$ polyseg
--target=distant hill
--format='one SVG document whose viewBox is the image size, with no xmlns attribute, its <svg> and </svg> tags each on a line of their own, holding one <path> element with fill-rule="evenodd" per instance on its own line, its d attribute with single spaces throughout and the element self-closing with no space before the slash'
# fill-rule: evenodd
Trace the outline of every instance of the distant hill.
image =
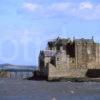
<svg viewBox="0 0 100 100">
<path fill-rule="evenodd" d="M 4 69 L 8 70 L 6 69 L 10 70 L 8 69 L 12 70 L 10 69 L 19 70 L 37 70 L 39 68 L 36 66 L 24 65 L 15 65 L 6 63 L 4 64 L 0 64 L 0 70 L 6 70 Z"/>
</svg>

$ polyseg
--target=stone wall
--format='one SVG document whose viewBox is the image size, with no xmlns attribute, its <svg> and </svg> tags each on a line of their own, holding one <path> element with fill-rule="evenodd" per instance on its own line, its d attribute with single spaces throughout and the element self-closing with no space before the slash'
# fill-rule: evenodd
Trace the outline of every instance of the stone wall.
<svg viewBox="0 0 100 100">
<path fill-rule="evenodd" d="M 0 71 L 0 77 L 5 77 L 5 78 L 10 74 L 8 72 L 4 71 Z"/>
<path fill-rule="evenodd" d="M 2 78 L 6 78 L 17 79 L 21 79 L 28 78 L 33 76 L 33 71 L 0 71 L 0 77 Z"/>
<path fill-rule="evenodd" d="M 78 39 L 74 39 L 73 41 L 65 39 L 64 40 L 62 39 L 56 38 L 58 39 L 53 42 L 50 42 L 48 48 L 48 49 L 53 50 L 53 48 L 56 48 L 55 52 L 53 56 L 51 55 L 51 56 L 49 55 L 48 57 L 49 52 L 51 52 L 50 54 L 52 54 L 53 53 L 50 51 L 47 53 L 44 52 L 44 56 L 45 55 L 43 59 L 40 59 L 44 61 L 44 66 L 39 66 L 40 68 L 44 70 L 45 75 L 48 75 L 48 79 L 52 78 L 67 77 L 83 77 L 87 76 L 85 75 L 87 70 L 90 69 L 100 69 L 100 45 L 99 43 L 95 43 L 92 37 L 92 39 L 83 39 L 85 38 Z M 41 56 L 42 58 L 42 55 Z"/>
<path fill-rule="evenodd" d="M 94 43 L 87 43 L 89 42 L 85 43 L 83 42 L 79 42 L 74 45 L 76 45 L 75 48 L 76 53 L 75 51 L 76 62 L 76 66 L 79 67 L 85 68 L 86 66 L 87 68 L 90 67 L 88 68 L 92 67 L 91 68 L 95 67 L 96 61 L 96 44 Z M 91 66 L 90 66 L 90 63 L 92 63 Z"/>
<path fill-rule="evenodd" d="M 96 65 L 97 63 L 96 67 L 97 69 L 100 65 L 100 44 L 98 42 L 96 45 Z"/>
<path fill-rule="evenodd" d="M 51 64 L 49 64 L 48 75 L 48 80 L 56 79 L 63 78 L 81 78 L 85 77 L 88 69 L 72 69 L 60 70 L 56 68 L 56 67 Z"/>
</svg>

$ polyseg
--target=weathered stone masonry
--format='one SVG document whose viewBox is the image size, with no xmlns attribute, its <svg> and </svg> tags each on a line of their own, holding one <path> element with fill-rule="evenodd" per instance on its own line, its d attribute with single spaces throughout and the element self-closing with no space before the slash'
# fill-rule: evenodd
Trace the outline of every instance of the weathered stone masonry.
<svg viewBox="0 0 100 100">
<path fill-rule="evenodd" d="M 57 39 L 53 40 L 48 42 L 48 48 L 45 49 L 47 50 L 40 51 L 39 60 L 39 71 L 42 76 L 46 76 L 49 79 L 58 78 L 65 77 L 63 78 L 72 77 L 85 77 L 86 75 L 86 71 L 89 69 L 100 69 L 100 44 L 95 42 L 93 38 L 91 39 L 83 39 L 85 38 L 78 39 L 74 39 L 72 40 L 68 38 L 68 39 L 63 38 L 63 39 L 58 37 Z"/>
</svg>

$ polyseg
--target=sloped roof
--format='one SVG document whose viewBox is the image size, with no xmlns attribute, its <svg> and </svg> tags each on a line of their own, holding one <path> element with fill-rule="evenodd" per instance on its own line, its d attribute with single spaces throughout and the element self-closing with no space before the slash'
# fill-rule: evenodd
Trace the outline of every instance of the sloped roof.
<svg viewBox="0 0 100 100">
<path fill-rule="evenodd" d="M 49 50 L 45 50 L 44 52 L 44 56 L 47 57 L 52 57 L 56 52 L 57 51 Z"/>
</svg>

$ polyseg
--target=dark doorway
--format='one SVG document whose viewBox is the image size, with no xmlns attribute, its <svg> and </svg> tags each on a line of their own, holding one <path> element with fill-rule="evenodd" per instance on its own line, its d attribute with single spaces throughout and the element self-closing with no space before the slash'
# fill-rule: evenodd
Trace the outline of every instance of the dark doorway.
<svg viewBox="0 0 100 100">
<path fill-rule="evenodd" d="M 92 78 L 99 78 L 100 76 L 100 69 L 88 69 L 87 73 L 86 74 L 87 77 Z"/>
</svg>

